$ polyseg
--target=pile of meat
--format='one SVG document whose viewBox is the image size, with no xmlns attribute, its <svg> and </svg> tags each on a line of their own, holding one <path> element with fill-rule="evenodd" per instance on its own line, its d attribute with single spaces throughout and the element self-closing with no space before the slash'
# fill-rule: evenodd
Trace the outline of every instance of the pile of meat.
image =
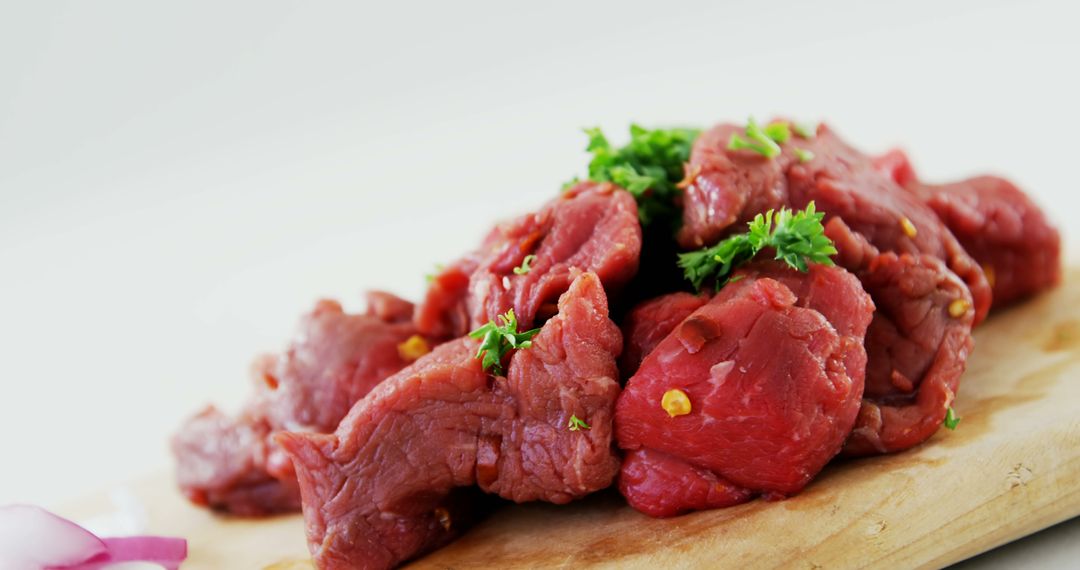
<svg viewBox="0 0 1080 570">
<path fill-rule="evenodd" d="M 836 456 L 861 456 L 905 450 L 932 437 L 947 417 L 973 344 L 971 331 L 991 310 L 1051 287 L 1059 281 L 1059 236 L 1036 205 L 1008 181 L 987 176 L 939 186 L 921 182 L 902 152 L 872 158 L 850 147 L 823 125 L 771 157 L 749 150 L 728 150 L 728 141 L 743 128 L 722 124 L 699 135 L 689 159 L 679 202 L 683 217 L 675 235 L 646 232 L 670 243 L 644 245 L 635 196 L 609 182 L 579 182 L 535 212 L 494 228 L 477 248 L 439 272 L 417 306 L 386 293 L 370 293 L 367 313 L 350 316 L 334 301 L 321 301 L 302 321 L 293 343 L 281 354 L 259 358 L 252 369 L 256 395 L 236 417 L 208 408 L 188 421 L 173 440 L 181 489 L 194 503 L 244 516 L 303 509 L 311 553 L 319 568 L 389 568 L 445 544 L 486 512 L 494 499 L 566 503 L 615 484 L 633 508 L 654 517 L 728 506 L 760 496 L 776 500 L 799 492 Z M 729 283 L 717 291 L 673 290 L 666 270 L 638 269 L 643 248 L 695 250 L 745 230 L 745 223 L 770 209 L 803 209 L 812 202 L 825 215 L 825 232 L 837 249 L 834 266 L 813 264 L 803 273 L 765 255 L 737 269 Z M 529 345 L 509 352 L 497 368 L 485 369 L 476 355 L 481 342 L 467 333 L 514 310 L 520 330 L 539 328 Z M 631 291 L 655 291 L 662 282 L 664 294 L 629 305 Z"/>
</svg>

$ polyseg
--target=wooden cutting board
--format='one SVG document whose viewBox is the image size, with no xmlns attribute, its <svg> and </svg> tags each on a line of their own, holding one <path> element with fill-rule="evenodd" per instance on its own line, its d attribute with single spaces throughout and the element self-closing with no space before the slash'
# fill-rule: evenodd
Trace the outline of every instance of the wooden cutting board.
<svg viewBox="0 0 1080 570">
<path fill-rule="evenodd" d="M 412 564 L 416 568 L 580 568 L 584 567 L 655 568 L 695 567 L 762 568 L 941 567 L 1080 514 L 1080 269 L 1073 269 L 1059 290 L 994 316 L 976 332 L 976 345 L 955 406 L 963 419 L 956 431 L 941 430 L 928 444 L 898 455 L 842 462 L 826 469 L 801 495 L 779 502 L 756 501 L 736 507 L 662 520 L 651 519 L 628 508 L 615 493 L 605 492 L 568 506 L 509 505 L 447 547 Z M 176 492 L 170 475 L 161 475 L 130 487 L 149 509 L 151 532 L 188 537 L 191 551 L 184 570 L 309 568 L 300 516 L 253 521 L 217 517 L 187 504 Z M 79 520 L 109 509 L 100 496 L 61 512 Z"/>
</svg>

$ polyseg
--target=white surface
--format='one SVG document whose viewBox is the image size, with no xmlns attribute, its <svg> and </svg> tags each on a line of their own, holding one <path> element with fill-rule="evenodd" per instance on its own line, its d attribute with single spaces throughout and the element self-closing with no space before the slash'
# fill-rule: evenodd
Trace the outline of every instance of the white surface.
<svg viewBox="0 0 1080 570">
<path fill-rule="evenodd" d="M 247 392 L 246 363 L 258 350 L 275 349 L 287 338 L 294 319 L 321 294 L 355 301 L 363 289 L 383 286 L 415 297 L 430 266 L 467 250 L 495 218 L 531 208 L 584 168 L 582 127 L 598 124 L 621 136 L 627 122 L 697 124 L 778 113 L 809 119 L 826 118 L 865 149 L 907 146 L 926 177 L 944 179 L 986 170 L 1007 174 L 1053 208 L 1058 221 L 1080 206 L 1076 185 L 1080 36 L 1074 29 L 1080 10 L 1068 2 L 917 1 L 891 5 L 857 1 L 743 3 L 544 3 L 549 9 L 509 4 L 413 3 L 131 2 L 7 2 L 0 4 L 0 415 L 0 446 L 4 454 L 0 504 L 14 500 L 51 504 L 169 464 L 165 440 L 180 420 L 208 400 L 236 406 Z"/>
</svg>

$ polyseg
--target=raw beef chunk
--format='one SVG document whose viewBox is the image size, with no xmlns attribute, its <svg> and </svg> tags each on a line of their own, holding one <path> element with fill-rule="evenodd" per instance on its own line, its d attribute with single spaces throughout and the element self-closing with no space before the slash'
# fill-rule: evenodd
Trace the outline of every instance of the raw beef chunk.
<svg viewBox="0 0 1080 570">
<path fill-rule="evenodd" d="M 775 160 L 751 151 L 728 151 L 727 147 L 732 134 L 743 134 L 742 128 L 729 124 L 721 124 L 702 133 L 693 146 L 688 170 L 692 175 L 691 182 L 684 191 L 683 224 L 678 235 L 678 241 L 684 248 L 695 249 L 716 243 L 733 224 L 751 220 L 755 214 L 787 205 L 787 185 L 784 172 L 788 162 L 787 158 Z M 741 229 L 745 224 L 737 224 Z"/>
<path fill-rule="evenodd" d="M 913 193 L 932 208 L 975 260 L 980 263 L 992 288 L 994 307 L 1002 307 L 1056 285 L 1061 279 L 1060 236 L 1042 211 L 1027 195 L 1008 180 L 992 176 L 980 176 L 948 184 L 934 185 L 920 183 L 907 157 L 902 151 L 894 150 L 874 159 L 877 167 Z"/>
<path fill-rule="evenodd" d="M 963 284 L 936 256 L 880 253 L 861 236 L 847 228 L 840 219 L 832 219 L 825 230 L 839 250 L 837 262 L 857 274 L 877 307 L 866 338 L 868 360 L 863 404 L 855 427 L 844 448 L 845 455 L 866 455 L 900 451 L 921 443 L 938 430 L 953 399 L 973 344 L 971 333 L 974 316 L 971 294 Z"/>
<path fill-rule="evenodd" d="M 642 360 L 679 324 L 692 313 L 709 301 L 708 293 L 696 295 L 689 293 L 679 292 L 665 295 L 646 301 L 633 308 L 624 318 L 622 328 L 625 347 L 620 360 L 620 369 L 626 378 L 632 376 L 637 370 Z"/>
<path fill-rule="evenodd" d="M 981 264 L 991 283 L 995 307 L 1001 307 L 1056 285 L 1061 279 L 1060 236 L 1039 208 L 1021 191 L 1007 180 L 988 175 L 950 184 L 920 187 L 927 203 L 956 235 L 968 252 Z"/>
<path fill-rule="evenodd" d="M 475 358 L 478 342 L 468 337 L 446 343 L 387 380 L 356 405 L 333 434 L 280 433 L 276 438 L 293 458 L 299 476 L 310 550 L 321 569 L 387 568 L 443 544 L 457 534 L 475 513 L 459 501 L 453 503 L 454 489 L 473 487 L 517 502 L 539 500 L 564 503 L 610 485 L 620 466 L 612 445 L 612 415 L 618 391 L 616 357 L 622 348 L 619 330 L 608 317 L 607 301 L 599 277 L 585 272 L 559 300 L 558 314 L 546 322 L 527 349 L 519 350 L 510 358 L 507 377 L 491 377 Z M 572 415 L 590 427 L 570 430 Z"/>
<path fill-rule="evenodd" d="M 243 516 L 255 516 L 300 510 L 300 494 L 295 478 L 278 478 L 270 474 L 267 466 L 271 451 L 271 445 L 268 438 L 272 430 L 265 420 L 253 416 L 247 411 L 234 418 L 224 414 L 211 406 L 188 420 L 172 440 L 172 449 L 178 460 L 177 479 L 183 493 L 193 503 Z"/>
<path fill-rule="evenodd" d="M 370 293 L 368 314 L 348 315 L 337 302 L 324 300 L 302 319 L 293 342 L 281 355 L 260 357 L 252 366 L 257 395 L 235 419 L 210 407 L 188 421 L 173 439 L 172 446 L 178 461 L 178 481 L 185 494 L 197 504 L 242 515 L 258 515 L 299 509 L 299 493 L 291 463 L 268 438 L 277 430 L 331 432 L 354 404 L 378 383 L 428 351 L 428 341 L 418 336 L 411 322 L 413 304 L 386 293 Z"/>
<path fill-rule="evenodd" d="M 580 182 L 534 213 L 525 215 L 495 228 L 478 251 L 451 266 L 437 277 L 418 311 L 417 323 L 421 331 L 437 336 L 441 333 L 460 336 L 513 308 L 521 327 L 530 327 L 554 314 L 559 296 L 565 292 L 576 277 L 585 272 L 595 273 L 609 293 L 617 292 L 637 271 L 642 242 L 636 202 L 630 194 L 609 183 Z M 529 257 L 528 271 L 524 271 L 525 257 Z"/>
<path fill-rule="evenodd" d="M 687 317 L 645 358 L 636 374 L 629 381 L 617 405 L 616 428 L 619 445 L 627 451 L 618 486 L 633 507 L 653 516 L 668 516 L 693 509 L 728 506 L 758 494 L 781 496 L 799 492 L 840 449 L 854 422 L 859 408 L 866 360 L 862 341 L 873 312 L 873 304 L 854 276 L 839 268 L 815 265 L 804 275 L 769 261 L 743 270 L 741 279 L 729 284 L 710 301 Z"/>
<path fill-rule="evenodd" d="M 826 221 L 834 217 L 842 217 L 851 229 L 863 235 L 879 250 L 913 254 L 929 254 L 939 258 L 968 285 L 974 298 L 976 323 L 983 319 L 991 304 L 991 290 L 982 270 L 930 208 L 883 173 L 870 158 L 844 143 L 826 125 L 819 126 L 814 138 L 792 137 L 783 147 L 782 155 L 770 159 L 749 150 L 728 151 L 726 147 L 731 134 L 741 130 L 730 125 L 720 125 L 702 135 L 696 143 L 691 157 L 692 181 L 686 190 L 680 243 L 689 249 L 714 244 L 735 222 L 743 222 L 771 208 L 785 206 L 798 210 L 814 201 L 818 210 L 827 213 Z M 795 149 L 812 153 L 812 158 L 803 161 L 795 153 Z"/>
</svg>

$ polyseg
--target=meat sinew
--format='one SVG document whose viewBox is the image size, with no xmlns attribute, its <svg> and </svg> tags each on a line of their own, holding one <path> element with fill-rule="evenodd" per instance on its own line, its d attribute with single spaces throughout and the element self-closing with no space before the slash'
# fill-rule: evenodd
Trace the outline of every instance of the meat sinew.
<svg viewBox="0 0 1080 570">
<path fill-rule="evenodd" d="M 646 356 L 636 374 L 629 380 L 616 408 L 616 429 L 619 446 L 627 451 L 618 486 L 633 507 L 652 516 L 670 516 L 687 510 L 728 506 L 760 494 L 780 496 L 796 493 L 840 450 L 855 421 L 862 394 L 866 356 L 862 342 L 875 308 L 855 277 L 840 268 L 815 265 L 804 275 L 769 261 L 738 272 L 741 279 L 726 286 L 713 299 L 686 318 Z"/>
<path fill-rule="evenodd" d="M 276 438 L 290 454 L 299 474 L 310 550 L 320 569 L 386 568 L 447 542 L 460 531 L 472 513 L 461 501 L 453 502 L 455 490 L 476 485 L 482 490 L 517 502 L 538 500 L 563 503 L 608 486 L 619 469 L 612 443 L 612 415 L 618 391 L 616 357 L 622 348 L 619 330 L 608 317 L 607 301 L 599 277 L 587 272 L 578 277 L 558 301 L 558 314 L 545 323 L 528 349 L 519 350 L 510 358 L 507 377 L 493 377 L 480 368 L 476 340 L 464 338 L 446 343 L 386 381 L 357 404 L 332 435 L 281 433 Z M 571 430 L 572 415 L 590 425 Z"/>
<path fill-rule="evenodd" d="M 933 255 L 940 259 L 968 285 L 974 298 L 976 323 L 983 319 L 991 304 L 991 289 L 981 269 L 931 209 L 881 171 L 870 157 L 848 146 L 828 127 L 821 124 L 812 138 L 792 138 L 776 158 L 768 158 L 749 150 L 727 151 L 730 134 L 743 132 L 732 125 L 720 125 L 702 135 L 695 144 L 691 160 L 692 173 L 697 173 L 686 191 L 684 203 L 684 226 L 680 234 L 680 244 L 694 248 L 714 243 L 738 221 L 746 221 L 770 208 L 785 206 L 798 210 L 815 201 L 818 210 L 827 213 L 826 221 L 838 216 L 881 251 Z M 795 154 L 795 148 L 810 153 L 805 161 Z"/>
<path fill-rule="evenodd" d="M 971 333 L 974 316 L 971 294 L 959 279 L 935 256 L 881 253 L 837 218 L 827 223 L 826 232 L 839 251 L 837 262 L 856 273 L 874 300 L 877 310 L 866 336 L 868 360 L 863 404 L 855 427 L 844 448 L 844 454 L 857 456 L 900 451 L 925 441 L 939 429 L 953 400 L 973 344 Z"/>
<path fill-rule="evenodd" d="M 352 406 L 378 383 L 428 351 L 428 341 L 419 336 L 411 322 L 412 304 L 387 293 L 370 293 L 367 314 L 347 315 L 336 301 L 322 300 L 302 320 L 292 343 L 281 355 L 257 358 L 252 369 L 257 394 L 235 419 L 211 407 L 187 421 L 173 438 L 172 447 L 178 461 L 178 481 L 184 493 L 197 504 L 242 515 L 256 515 L 300 509 L 299 493 L 291 463 L 269 439 L 273 432 L 282 429 L 319 432 L 331 432 Z"/>
<path fill-rule="evenodd" d="M 1034 201 L 1008 180 L 992 176 L 980 176 L 948 184 L 936 185 L 920 183 L 907 157 L 902 151 L 894 150 L 874 159 L 877 167 L 913 193 L 932 208 L 970 254 L 981 264 L 993 291 L 993 306 L 1002 307 L 1056 285 L 1061 279 L 1060 235 Z"/>
<path fill-rule="evenodd" d="M 642 234 L 634 198 L 627 192 L 610 183 L 580 182 L 534 213 L 525 215 L 495 228 L 484 241 L 479 250 L 454 264 L 437 276 L 417 312 L 417 325 L 426 334 L 460 336 L 513 308 L 522 327 L 529 327 L 555 313 L 557 299 L 583 271 L 595 273 L 609 293 L 617 292 L 637 271 L 642 242 Z M 528 256 L 527 271 L 523 264 Z"/>
</svg>

